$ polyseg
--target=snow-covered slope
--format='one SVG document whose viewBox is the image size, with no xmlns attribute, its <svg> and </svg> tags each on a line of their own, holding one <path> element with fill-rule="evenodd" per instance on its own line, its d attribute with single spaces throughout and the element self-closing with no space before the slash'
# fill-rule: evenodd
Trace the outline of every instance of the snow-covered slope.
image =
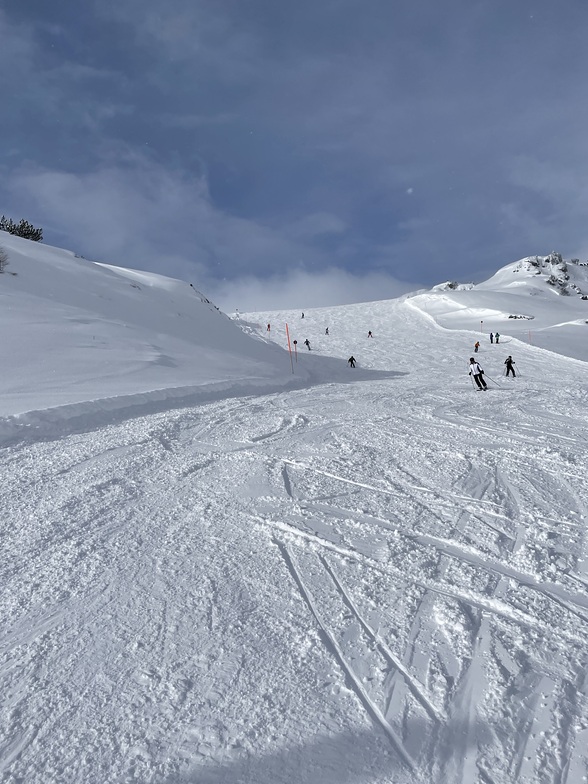
<svg viewBox="0 0 588 784">
<path fill-rule="evenodd" d="M 277 389 L 319 379 L 340 377 L 340 363 L 329 363 L 318 368 L 308 365 L 293 378 L 289 357 L 261 336 L 246 334 L 189 283 L 154 274 L 105 265 L 77 257 L 71 252 L 39 244 L 0 232 L 0 245 L 8 255 L 8 265 L 0 278 L 0 330 L 3 337 L 0 417 L 76 404 L 76 417 L 121 407 L 178 404 L 229 394 L 241 394 L 270 386 Z M 31 416 L 19 419 L 21 423 L 34 421 Z M 35 417 L 49 421 L 49 414 Z"/>
<path fill-rule="evenodd" d="M 1 233 L 0 244 L 8 253 L 9 265 L 0 279 L 0 329 L 4 337 L 2 394 L 0 398 L 0 415 L 160 389 L 228 383 L 243 387 L 260 379 L 284 383 L 288 369 L 283 357 L 260 341 L 247 336 L 190 284 L 158 275 L 99 264 L 76 257 L 71 253 Z"/>
<path fill-rule="evenodd" d="M 483 340 L 488 340 L 490 332 L 499 332 L 504 342 L 512 337 L 572 357 L 588 360 L 588 262 L 564 261 L 558 253 L 543 257 L 529 257 L 505 266 L 488 280 L 478 285 L 450 282 L 436 286 L 431 291 L 411 297 L 411 302 L 446 328 L 467 329 L 484 333 Z"/>
<path fill-rule="evenodd" d="M 242 315 L 235 322 L 222 313 L 191 284 L 159 275 L 88 261 L 67 251 L 24 240 L 0 231 L 0 246 L 7 250 L 9 265 L 0 277 L 0 328 L 4 337 L 0 417 L 75 405 L 78 415 L 139 405 L 165 406 L 175 400 L 177 404 L 229 394 L 238 394 L 271 384 L 275 388 L 344 379 L 341 362 L 310 360 L 292 369 L 289 357 L 273 345 L 287 346 L 284 333 L 267 333 L 264 320 L 272 314 Z M 506 266 L 488 281 L 479 285 L 441 284 L 430 291 L 400 298 L 434 319 L 440 326 L 472 332 L 471 345 L 481 335 L 487 341 L 489 331 L 500 331 L 503 343 L 512 337 L 574 357 L 588 360 L 588 267 L 552 257 L 532 257 Z M 298 350 L 304 351 L 303 340 L 322 337 L 308 319 L 303 326 L 298 313 L 276 314 L 273 321 L 290 322 L 292 341 L 299 337 Z M 353 309 L 333 308 L 324 310 L 324 323 L 345 323 Z M 388 315 L 392 301 L 373 304 L 384 326 L 390 327 Z M 373 366 L 364 359 L 363 370 Z"/>
<path fill-rule="evenodd" d="M 0 421 L 0 779 L 11 784 L 98 784 L 106 783 L 197 784 L 581 784 L 588 774 L 588 481 L 588 370 L 585 362 L 513 337 L 505 347 L 483 340 L 479 353 L 491 390 L 477 394 L 466 371 L 481 313 L 501 314 L 487 328 L 507 336 L 505 295 L 531 304 L 558 349 L 556 321 L 569 321 L 568 303 L 585 304 L 534 283 L 543 294 L 528 293 L 538 276 L 508 272 L 469 291 L 439 290 L 397 300 L 334 308 L 244 315 L 231 322 L 181 282 L 91 264 L 60 251 L 0 238 L 10 249 L 10 266 L 0 279 L 4 352 L 11 374 L 0 374 L 0 400 L 6 412 L 38 410 Z M 299 347 L 291 368 L 286 346 L 286 322 Z M 502 378 L 507 353 L 514 356 L 517 378 Z M 87 349 L 93 335 L 101 335 L 102 349 Z"/>
</svg>

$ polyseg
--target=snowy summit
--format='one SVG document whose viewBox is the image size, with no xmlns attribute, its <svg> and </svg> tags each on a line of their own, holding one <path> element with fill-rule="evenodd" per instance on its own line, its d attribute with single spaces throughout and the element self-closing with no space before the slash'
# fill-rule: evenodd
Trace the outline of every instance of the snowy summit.
<svg viewBox="0 0 588 784">
<path fill-rule="evenodd" d="M 340 307 L 224 315 L 191 283 L 102 264 L 0 232 L 7 261 L 0 275 L 3 374 L 0 383 L 0 437 L 3 471 L 0 579 L 0 772 L 2 781 L 47 784 L 130 782 L 157 784 L 413 784 L 579 783 L 588 780 L 588 547 L 586 533 L 588 509 L 588 265 L 552 254 L 508 264 L 483 284 L 449 282 L 399 299 Z M 481 366 L 489 390 L 479 393 L 469 375 L 470 357 Z M 505 377 L 508 356 L 515 374 Z"/>
</svg>

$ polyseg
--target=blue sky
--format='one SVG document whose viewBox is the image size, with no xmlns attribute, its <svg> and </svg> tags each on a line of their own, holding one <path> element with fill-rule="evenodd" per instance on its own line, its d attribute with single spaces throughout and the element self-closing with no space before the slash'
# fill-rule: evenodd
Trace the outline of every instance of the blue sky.
<svg viewBox="0 0 588 784">
<path fill-rule="evenodd" d="M 1 83 L 0 212 L 43 226 L 45 241 L 106 262 L 156 271 L 190 281 L 224 308 L 308 307 L 382 298 L 449 279 L 479 281 L 518 257 L 555 250 L 584 259 L 588 254 L 588 94 L 588 64 L 583 54 L 588 23 L 588 4 L 582 0 L 445 0 L 166 0 L 59 0 L 4 0 L 0 8 L 0 79 Z"/>
</svg>

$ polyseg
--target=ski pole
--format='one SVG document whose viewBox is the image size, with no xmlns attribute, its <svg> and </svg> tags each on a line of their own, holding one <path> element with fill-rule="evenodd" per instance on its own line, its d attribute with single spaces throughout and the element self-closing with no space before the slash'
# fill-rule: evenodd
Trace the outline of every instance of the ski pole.
<svg viewBox="0 0 588 784">
<path fill-rule="evenodd" d="M 470 369 L 469 375 L 471 380 L 472 386 L 475 390 L 475 385 L 473 376 Z M 467 365 L 468 369 L 470 366 L 471 365 Z"/>
<path fill-rule="evenodd" d="M 501 385 L 492 378 L 486 374 L 484 374 L 484 377 L 487 378 L 495 384 L 497 385 L 495 386 L 501 387 Z"/>
</svg>

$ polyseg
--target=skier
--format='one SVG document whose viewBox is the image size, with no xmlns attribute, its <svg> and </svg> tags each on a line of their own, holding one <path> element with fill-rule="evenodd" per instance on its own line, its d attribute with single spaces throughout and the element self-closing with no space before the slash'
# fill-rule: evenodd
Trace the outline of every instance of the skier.
<svg viewBox="0 0 588 784">
<path fill-rule="evenodd" d="M 480 345 L 479 341 L 476 341 L 475 345 L 474 343 L 474 349 L 475 353 L 477 353 L 479 349 Z"/>
<path fill-rule="evenodd" d="M 305 339 L 304 344 L 305 345 L 306 345 L 309 351 L 311 350 L 310 343 L 308 339 Z"/>
<path fill-rule="evenodd" d="M 328 326 L 325 330 L 325 335 L 329 335 L 329 329 Z"/>
<path fill-rule="evenodd" d="M 373 338 L 372 332 L 370 329 L 368 332 L 368 338 Z"/>
<path fill-rule="evenodd" d="M 490 339 L 491 345 L 494 341 L 494 336 L 492 332 L 490 334 Z"/>
<path fill-rule="evenodd" d="M 517 377 L 513 366 L 515 365 L 514 361 L 510 355 L 509 355 L 505 361 L 504 363 L 506 366 L 506 371 L 505 375 L 508 377 L 510 372 L 512 372 L 513 377 Z"/>
<path fill-rule="evenodd" d="M 269 333 L 271 329 L 271 326 L 269 322 L 267 325 L 267 332 Z"/>
<path fill-rule="evenodd" d="M 474 358 L 470 358 L 470 368 L 469 375 L 473 376 L 473 378 L 477 385 L 479 390 L 486 390 L 487 386 L 485 381 L 483 377 L 483 371 L 479 364 L 475 360 Z"/>
<path fill-rule="evenodd" d="M 496 333 L 495 334 L 495 343 L 498 344 L 499 344 L 499 340 L 500 336 L 498 332 Z"/>
<path fill-rule="evenodd" d="M 348 364 L 349 364 L 351 368 L 355 368 L 356 362 L 356 361 L 352 354 L 348 360 Z"/>
<path fill-rule="evenodd" d="M 304 312 L 302 312 L 301 317 L 303 320 L 304 318 Z"/>
</svg>

